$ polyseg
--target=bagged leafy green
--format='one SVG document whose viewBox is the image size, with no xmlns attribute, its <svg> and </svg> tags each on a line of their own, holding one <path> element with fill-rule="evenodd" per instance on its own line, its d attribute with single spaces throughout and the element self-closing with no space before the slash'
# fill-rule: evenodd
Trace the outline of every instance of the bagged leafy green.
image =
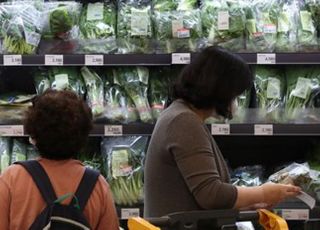
<svg viewBox="0 0 320 230">
<path fill-rule="evenodd" d="M 307 51 L 313 51 L 317 50 L 317 33 L 315 25 L 315 23 L 312 19 L 312 14 L 310 9 L 309 9 L 307 4 L 303 1 L 299 1 L 298 25 L 298 30 L 297 34 L 298 38 L 298 50 L 306 52 Z"/>
<path fill-rule="evenodd" d="M 103 84 L 102 80 L 98 74 L 92 70 L 90 70 L 86 67 L 82 67 L 81 69 L 81 73 L 84 80 L 87 91 L 86 96 L 86 100 L 89 106 L 91 107 L 93 115 L 96 116 L 102 115 L 104 108 Z"/>
<path fill-rule="evenodd" d="M 1 110 L 0 117 L 0 124 L 8 125 L 9 124 L 19 124 L 23 120 L 25 113 L 30 105 L 31 104 L 27 103 L 25 104 L 19 104 L 5 105 L 0 105 L 0 112 Z"/>
<path fill-rule="evenodd" d="M 12 105 L 19 105 L 17 106 L 24 105 L 31 105 L 31 102 L 32 98 L 36 95 L 28 94 L 24 94 L 17 92 L 12 92 L 5 94 L 1 94 L 0 97 L 0 104 L 1 106 Z"/>
<path fill-rule="evenodd" d="M 152 1 L 153 5 L 153 10 L 156 11 L 160 12 L 173 11 L 177 10 L 178 5 L 178 1 L 176 0 L 154 0 Z"/>
<path fill-rule="evenodd" d="M 202 48 L 203 44 L 202 37 L 202 27 L 200 11 L 198 10 L 190 10 L 188 11 L 174 11 L 160 12 L 158 11 L 154 12 L 154 17 L 155 35 L 157 43 L 156 46 L 156 52 L 161 53 L 184 52 L 197 51 Z"/>
<path fill-rule="evenodd" d="M 149 103 L 151 107 L 151 109 L 152 115 L 154 120 L 157 120 L 163 110 L 168 99 L 169 91 L 169 70 L 166 68 L 155 68 L 150 70 L 150 76 L 148 92 Z"/>
<path fill-rule="evenodd" d="M 0 173 L 3 173 L 6 168 L 11 164 L 10 159 L 10 139 L 6 137 L 0 137 L 0 163 L 1 161 L 0 168 Z"/>
<path fill-rule="evenodd" d="M 244 50 L 244 43 L 245 21 L 244 5 L 242 1 L 236 0 L 203 0 L 202 3 L 201 12 L 203 28 L 203 33 L 209 45 L 218 45 L 233 51 L 239 51 Z"/>
<path fill-rule="evenodd" d="M 132 67 L 134 68 L 127 67 L 122 68 L 117 68 L 115 75 L 115 83 L 122 85 L 126 92 L 134 103 L 139 113 L 140 121 L 147 123 L 151 123 L 153 120 L 151 113 L 150 107 L 149 103 L 147 99 L 147 93 L 149 77 L 149 70 L 144 67 Z"/>
<path fill-rule="evenodd" d="M 254 52 L 274 52 L 275 46 L 277 39 L 277 21 L 279 8 L 276 0 L 267 1 L 261 0 L 256 0 L 249 4 L 246 8 L 246 34 L 247 38 L 246 45 L 246 50 Z"/>
<path fill-rule="evenodd" d="M 317 34 L 318 44 L 319 46 L 320 34 L 320 1 L 318 0 L 305 0 L 308 9 L 311 13 L 312 18 Z"/>
<path fill-rule="evenodd" d="M 49 78 L 48 69 L 40 68 L 34 73 L 34 83 L 36 91 L 38 95 L 42 94 L 46 90 L 51 88 L 51 84 Z"/>
<path fill-rule="evenodd" d="M 25 161 L 26 159 L 26 146 L 21 140 L 15 139 L 14 138 L 13 143 L 11 155 L 11 163 L 13 163 L 17 161 Z"/>
<path fill-rule="evenodd" d="M 104 139 L 102 145 L 102 154 L 107 164 L 107 178 L 116 204 L 119 205 L 132 206 L 143 202 L 143 162 L 146 150 L 147 142 L 148 138 L 140 136 L 130 136 L 126 137 L 113 137 Z"/>
<path fill-rule="evenodd" d="M 269 122 L 280 122 L 282 118 L 281 114 L 282 102 L 284 96 L 284 92 L 285 86 L 284 76 L 279 69 L 269 67 L 261 66 L 257 66 L 255 73 L 255 83 L 257 102 L 258 107 L 264 118 L 264 121 Z"/>
<path fill-rule="evenodd" d="M 3 40 L 2 49 L 4 53 L 15 54 L 33 54 L 35 53 L 40 41 L 42 28 L 41 23 L 41 16 L 40 12 L 37 8 L 33 2 L 19 2 L 17 3 L 6 3 L 0 4 L 0 28 L 1 33 L 0 36 Z"/>
<path fill-rule="evenodd" d="M 295 0 L 280 0 L 279 3 L 279 12 L 278 19 L 277 32 L 276 51 L 283 52 L 291 52 L 296 51 L 297 47 L 297 19 L 298 9 Z"/>
<path fill-rule="evenodd" d="M 80 32 L 80 52 L 87 53 L 113 53 L 117 50 L 116 39 L 116 9 L 114 4 L 108 0 L 109 1 L 102 3 L 103 2 L 89 3 L 82 9 L 79 22 Z"/>
<path fill-rule="evenodd" d="M 118 3 L 117 31 L 118 49 L 118 53 L 152 53 L 152 40 L 153 36 L 151 18 L 151 0 L 119 0 Z"/>
<path fill-rule="evenodd" d="M 298 119 L 301 114 L 302 110 L 306 108 L 311 97 L 313 91 L 319 91 L 320 85 L 320 69 L 317 67 L 291 67 L 286 69 L 287 87 L 285 106 L 285 118 L 289 121 L 294 121 Z"/>
<path fill-rule="evenodd" d="M 43 11 L 42 16 L 43 28 L 43 32 L 42 39 L 39 50 L 40 52 L 45 54 L 50 53 L 71 53 L 75 52 L 77 44 L 76 43 L 79 37 L 79 28 L 78 23 L 81 10 L 81 4 L 77 2 L 69 1 L 63 1 L 59 2 L 45 2 Z"/>
<path fill-rule="evenodd" d="M 138 121 L 138 113 L 130 97 L 126 93 L 124 89 L 118 84 L 114 84 L 114 79 L 115 70 L 107 72 L 107 76 L 104 80 L 104 92 L 105 106 L 105 115 L 108 120 L 112 122 L 128 123 Z"/>
</svg>

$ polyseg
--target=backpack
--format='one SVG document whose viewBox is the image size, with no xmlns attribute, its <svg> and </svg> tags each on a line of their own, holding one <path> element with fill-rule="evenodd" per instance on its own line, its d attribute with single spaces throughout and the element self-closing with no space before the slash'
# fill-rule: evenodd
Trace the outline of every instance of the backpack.
<svg viewBox="0 0 320 230">
<path fill-rule="evenodd" d="M 70 193 L 57 198 L 49 178 L 45 171 L 37 160 L 16 162 L 15 163 L 23 166 L 32 177 L 41 194 L 47 205 L 47 206 L 36 218 L 30 228 L 30 230 L 68 230 L 90 230 L 90 226 L 83 213 L 84 208 L 94 188 L 100 174 L 94 170 L 86 168 L 83 176 L 75 194 L 74 195 Z M 63 205 L 59 203 L 70 196 L 74 196 L 69 205 Z"/>
</svg>

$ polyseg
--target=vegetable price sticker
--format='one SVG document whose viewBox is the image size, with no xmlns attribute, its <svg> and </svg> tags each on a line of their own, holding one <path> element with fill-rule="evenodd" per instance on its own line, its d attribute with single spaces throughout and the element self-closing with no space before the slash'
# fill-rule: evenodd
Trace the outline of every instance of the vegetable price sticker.
<svg viewBox="0 0 320 230">
<path fill-rule="evenodd" d="M 122 125 L 106 125 L 105 128 L 105 136 L 122 136 L 123 134 L 123 129 Z"/>
<path fill-rule="evenodd" d="M 102 55 L 85 55 L 85 65 L 90 66 L 96 66 L 103 65 L 104 63 L 104 56 Z"/>
<path fill-rule="evenodd" d="M 254 135 L 273 135 L 273 125 L 269 125 L 270 124 L 266 125 L 254 125 Z"/>
<path fill-rule="evenodd" d="M 20 55 L 4 55 L 3 65 L 4 64 L 6 66 L 15 66 L 22 65 L 22 56 Z"/>
<path fill-rule="evenodd" d="M 189 53 L 172 53 L 172 64 L 190 64 L 191 60 L 191 54 Z"/>
<path fill-rule="evenodd" d="M 230 125 L 228 124 L 213 124 L 211 127 L 211 131 L 212 135 L 230 135 Z"/>
<path fill-rule="evenodd" d="M 3 136 L 23 136 L 24 134 L 24 129 L 22 125 L 14 125 L 10 126 L 0 126 L 0 137 Z"/>
<path fill-rule="evenodd" d="M 140 210 L 137 208 L 130 208 L 124 209 L 125 208 L 121 209 L 121 219 L 128 219 L 132 217 L 136 217 L 140 216 Z"/>
<path fill-rule="evenodd" d="M 274 53 L 258 53 L 257 56 L 257 64 L 276 64 L 276 54 Z"/>
<path fill-rule="evenodd" d="M 63 55 L 45 55 L 45 65 L 55 66 L 62 65 L 63 65 Z"/>
</svg>

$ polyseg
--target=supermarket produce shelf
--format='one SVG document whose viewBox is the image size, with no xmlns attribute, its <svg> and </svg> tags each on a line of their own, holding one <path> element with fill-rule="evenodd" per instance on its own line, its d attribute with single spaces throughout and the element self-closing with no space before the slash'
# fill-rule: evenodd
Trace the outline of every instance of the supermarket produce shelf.
<svg viewBox="0 0 320 230">
<path fill-rule="evenodd" d="M 212 125 L 208 125 L 208 127 L 212 132 L 213 136 L 281 136 L 320 136 L 320 124 L 226 124 L 214 124 Z M 154 124 L 137 123 L 132 124 L 126 124 L 122 125 L 112 124 L 95 124 L 89 136 L 105 136 L 140 135 L 151 135 L 154 128 Z M 22 125 L 17 125 L 0 124 L 0 136 L 27 136 L 28 134 L 23 131 Z M 212 126 L 218 127 L 222 127 L 223 131 L 219 132 L 213 130 Z"/>
<path fill-rule="evenodd" d="M 83 54 L 64 54 L 62 62 L 56 64 L 54 60 L 50 62 L 46 61 L 46 55 L 0 55 L 0 65 L 25 66 L 34 66 L 53 65 L 76 66 L 90 65 L 119 66 L 124 65 L 131 66 L 135 66 L 139 65 L 144 66 L 161 66 L 172 65 L 172 62 L 176 64 L 172 57 L 172 54 L 96 54 L 98 55 L 90 54 L 87 55 Z M 320 64 L 320 53 L 246 53 L 237 53 L 249 64 L 264 64 L 258 61 L 258 55 L 265 54 L 275 54 L 275 62 L 272 64 Z M 11 61 L 4 63 L 4 59 L 11 56 L 16 56 L 14 57 L 21 61 Z M 103 59 L 95 60 L 97 59 L 86 59 L 86 56 L 90 56 L 94 58 L 103 56 Z M 197 53 L 191 53 L 191 60 L 197 56 Z M 176 53 L 182 57 L 184 53 Z M 178 64 L 186 64 L 185 60 Z M 62 56 L 60 55 L 51 54 L 54 56 Z"/>
</svg>

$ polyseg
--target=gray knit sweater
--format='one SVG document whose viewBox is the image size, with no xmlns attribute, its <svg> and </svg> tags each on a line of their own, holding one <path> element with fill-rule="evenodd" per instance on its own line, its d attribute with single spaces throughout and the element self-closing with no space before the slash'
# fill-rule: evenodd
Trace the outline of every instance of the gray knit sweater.
<svg viewBox="0 0 320 230">
<path fill-rule="evenodd" d="M 145 208 L 144 213 L 145 217 L 157 217 L 174 212 L 207 209 L 226 209 L 234 206 L 237 196 L 237 189 L 229 183 L 230 179 L 227 167 L 222 155 L 218 147 L 207 128 L 200 119 L 188 106 L 183 100 L 176 100 L 163 112 L 158 120 L 151 138 L 146 158 L 145 173 Z"/>
</svg>

